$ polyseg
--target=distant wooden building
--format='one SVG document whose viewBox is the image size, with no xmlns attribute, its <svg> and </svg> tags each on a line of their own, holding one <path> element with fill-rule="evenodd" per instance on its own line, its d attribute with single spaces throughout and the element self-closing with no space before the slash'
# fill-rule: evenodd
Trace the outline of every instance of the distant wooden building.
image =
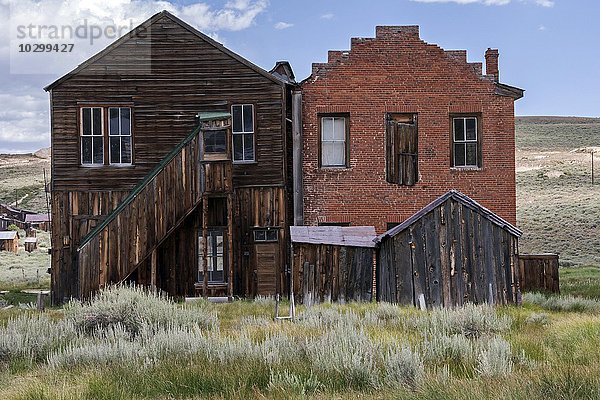
<svg viewBox="0 0 600 400">
<path fill-rule="evenodd" d="M 38 240 L 37 237 L 26 237 L 24 240 L 24 250 L 30 253 L 37 249 L 37 244 Z"/>
<path fill-rule="evenodd" d="M 45 213 L 43 214 L 29 214 L 25 215 L 25 223 L 28 228 L 33 228 L 45 231 L 48 231 L 50 227 L 50 214 Z"/>
<path fill-rule="evenodd" d="M 519 261 L 520 283 L 521 291 L 555 293 L 560 293 L 559 280 L 559 254 L 519 254 Z"/>
<path fill-rule="evenodd" d="M 18 253 L 19 239 L 19 235 L 17 231 L 0 231 L 0 251 L 8 251 Z"/>
<path fill-rule="evenodd" d="M 430 307 L 445 306 L 458 306 L 467 302 L 499 304 L 520 303 L 521 299 L 518 262 L 518 239 L 521 235 L 521 231 L 464 194 L 451 190 L 431 203 L 403 222 L 377 238 L 379 245 L 377 264 L 377 299 L 381 301 Z"/>
<path fill-rule="evenodd" d="M 297 297 L 298 301 L 309 305 L 314 303 L 334 301 L 342 302 L 351 301 L 371 301 L 373 284 L 373 265 L 376 233 L 374 227 L 307 226 L 292 226 L 290 229 L 293 253 L 293 273 L 294 293 Z"/>
</svg>

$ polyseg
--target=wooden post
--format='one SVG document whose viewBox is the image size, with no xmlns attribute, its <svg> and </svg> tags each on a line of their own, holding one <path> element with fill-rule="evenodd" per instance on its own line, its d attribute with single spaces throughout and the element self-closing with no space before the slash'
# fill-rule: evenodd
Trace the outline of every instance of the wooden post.
<svg viewBox="0 0 600 400">
<path fill-rule="evenodd" d="M 157 251 L 155 248 L 152 252 L 151 257 L 151 287 L 156 290 L 157 278 Z"/>
<path fill-rule="evenodd" d="M 593 149 L 591 152 L 591 182 L 593 186 L 594 184 L 594 155 L 595 151 Z"/>
<path fill-rule="evenodd" d="M 227 206 L 228 242 L 228 258 L 227 262 L 228 274 L 228 295 L 229 301 L 233 301 L 233 209 L 232 211 L 233 203 L 232 194 L 228 192 L 227 199 Z"/>
<path fill-rule="evenodd" d="M 293 199 L 294 225 L 298 226 L 303 224 L 303 200 L 302 177 L 302 92 L 294 92 L 292 95 L 292 122 L 293 144 Z"/>
<path fill-rule="evenodd" d="M 203 195 L 202 202 L 202 210 L 203 208 L 202 217 L 202 230 L 203 258 L 202 262 L 203 268 L 203 289 L 202 291 L 204 299 L 208 297 L 208 270 L 207 259 L 208 253 L 207 242 L 208 230 L 207 226 L 208 222 L 208 197 L 205 195 Z"/>
</svg>

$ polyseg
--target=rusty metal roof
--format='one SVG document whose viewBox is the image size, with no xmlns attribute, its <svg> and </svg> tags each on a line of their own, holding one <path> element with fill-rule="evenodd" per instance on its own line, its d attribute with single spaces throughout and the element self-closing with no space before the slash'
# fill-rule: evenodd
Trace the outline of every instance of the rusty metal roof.
<svg viewBox="0 0 600 400">
<path fill-rule="evenodd" d="M 343 227 L 337 226 L 290 226 L 291 242 L 296 243 L 323 244 L 331 245 L 374 248 L 376 245 L 374 241 L 376 238 L 376 232 L 374 226 Z"/>
<path fill-rule="evenodd" d="M 50 218 L 49 214 L 27 214 L 25 217 L 25 222 L 30 223 L 49 222 Z"/>
</svg>

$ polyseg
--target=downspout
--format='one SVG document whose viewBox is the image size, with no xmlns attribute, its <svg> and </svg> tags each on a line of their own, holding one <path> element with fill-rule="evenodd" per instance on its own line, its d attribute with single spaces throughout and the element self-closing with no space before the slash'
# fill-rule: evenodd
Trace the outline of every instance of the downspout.
<svg viewBox="0 0 600 400">
<path fill-rule="evenodd" d="M 293 198 L 294 220 L 294 225 L 299 226 L 303 225 L 303 199 L 302 176 L 302 166 L 303 162 L 302 155 L 302 150 L 303 146 L 302 139 L 302 94 L 300 90 L 297 89 L 292 92 L 292 125 L 293 147 Z"/>
</svg>

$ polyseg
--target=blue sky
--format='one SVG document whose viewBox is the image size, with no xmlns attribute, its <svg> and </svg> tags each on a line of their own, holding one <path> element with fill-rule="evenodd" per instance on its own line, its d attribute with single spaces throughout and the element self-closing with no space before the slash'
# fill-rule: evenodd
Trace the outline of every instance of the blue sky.
<svg viewBox="0 0 600 400">
<path fill-rule="evenodd" d="M 78 51 L 47 62 L 25 58 L 22 65 L 16 63 L 18 57 L 31 57 L 31 54 L 16 54 L 16 25 L 25 21 L 41 24 L 76 24 L 84 19 L 100 24 L 137 24 L 161 9 L 167 9 L 263 68 L 270 69 L 278 59 L 290 61 L 299 80 L 309 75 L 312 62 L 324 62 L 329 49 L 349 49 L 350 37 L 373 37 L 376 25 L 420 25 L 422 39 L 448 49 L 467 49 L 469 61 L 483 61 L 485 51 L 489 46 L 500 50 L 500 77 L 502 82 L 526 89 L 525 97 L 516 103 L 516 115 L 557 115 L 600 116 L 600 22 L 600 3 L 592 0 L 375 0 L 368 1 L 338 0 L 231 0 L 227 1 L 153 0 L 0 0 L 0 19 L 12 22 L 0 31 L 0 153 L 32 151 L 49 145 L 48 97 L 42 88 L 108 44 L 110 40 L 103 38 L 88 48 L 77 46 Z"/>
</svg>

